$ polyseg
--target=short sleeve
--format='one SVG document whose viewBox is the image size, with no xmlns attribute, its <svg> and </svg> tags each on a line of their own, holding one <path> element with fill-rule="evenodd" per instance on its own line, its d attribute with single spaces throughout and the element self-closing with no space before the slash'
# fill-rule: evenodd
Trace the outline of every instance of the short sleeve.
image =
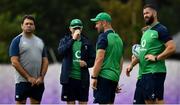
<svg viewBox="0 0 180 105">
<path fill-rule="evenodd" d="M 101 34 L 98 39 L 97 44 L 97 49 L 104 49 L 105 50 L 108 44 L 107 35 L 108 34 Z"/>
<path fill-rule="evenodd" d="M 162 26 L 161 27 L 157 29 L 159 36 L 159 40 L 163 41 L 165 43 L 169 41 L 170 40 L 172 40 L 172 37 L 170 36 L 168 31 L 166 27 Z"/>
<path fill-rule="evenodd" d="M 9 48 L 9 55 L 10 57 L 15 56 L 19 56 L 19 47 L 20 39 L 22 36 L 23 35 L 18 35 L 20 36 L 15 37 L 12 41 Z"/>
<path fill-rule="evenodd" d="M 43 48 L 42 57 L 47 57 L 47 48 L 45 47 Z"/>
</svg>

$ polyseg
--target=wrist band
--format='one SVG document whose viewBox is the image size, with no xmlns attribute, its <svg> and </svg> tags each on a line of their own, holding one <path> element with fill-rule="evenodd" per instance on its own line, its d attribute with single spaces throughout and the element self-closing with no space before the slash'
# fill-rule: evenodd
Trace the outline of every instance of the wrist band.
<svg viewBox="0 0 180 105">
<path fill-rule="evenodd" d="M 155 57 L 155 61 L 158 61 L 157 56 Z"/>
</svg>

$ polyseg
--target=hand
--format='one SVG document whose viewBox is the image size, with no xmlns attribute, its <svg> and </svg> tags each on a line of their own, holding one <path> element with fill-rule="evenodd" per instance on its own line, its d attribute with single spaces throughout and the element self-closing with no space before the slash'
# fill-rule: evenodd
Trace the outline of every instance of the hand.
<svg viewBox="0 0 180 105">
<path fill-rule="evenodd" d="M 133 54 L 131 58 L 132 60 L 132 61 L 138 58 L 134 55 Z"/>
<path fill-rule="evenodd" d="M 27 78 L 28 82 L 32 83 L 31 84 L 31 86 L 34 86 L 36 83 L 36 78 L 30 76 Z"/>
<path fill-rule="evenodd" d="M 115 93 L 116 92 L 117 93 L 121 93 L 122 88 L 120 87 L 122 86 L 117 85 Z"/>
<path fill-rule="evenodd" d="M 44 78 L 41 76 L 39 76 L 36 80 L 36 84 L 39 85 L 43 83 L 44 82 Z"/>
<path fill-rule="evenodd" d="M 126 68 L 126 74 L 129 78 L 130 74 L 131 70 L 132 72 L 132 68 L 133 68 L 131 64 L 127 66 L 129 67 Z"/>
<path fill-rule="evenodd" d="M 91 86 L 93 90 L 96 90 L 97 88 L 97 79 L 91 79 Z"/>
<path fill-rule="evenodd" d="M 156 56 L 149 54 L 148 53 L 145 57 L 146 60 L 149 61 L 156 61 Z"/>
<path fill-rule="evenodd" d="M 73 39 L 76 40 L 77 40 L 80 35 L 81 31 L 78 29 L 74 31 L 73 35 Z"/>
<path fill-rule="evenodd" d="M 87 66 L 87 63 L 83 60 L 78 61 L 80 62 L 80 67 L 83 67 Z"/>
</svg>

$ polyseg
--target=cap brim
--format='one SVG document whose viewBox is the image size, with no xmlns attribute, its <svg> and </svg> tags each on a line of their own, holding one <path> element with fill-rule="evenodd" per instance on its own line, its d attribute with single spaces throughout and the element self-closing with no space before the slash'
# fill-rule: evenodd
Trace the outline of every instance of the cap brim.
<svg viewBox="0 0 180 105">
<path fill-rule="evenodd" d="M 77 27 L 82 28 L 83 28 L 83 26 L 69 26 L 72 28 L 79 28 Z"/>
<path fill-rule="evenodd" d="M 91 21 L 96 22 L 99 20 L 95 18 L 92 19 L 90 19 Z"/>
</svg>

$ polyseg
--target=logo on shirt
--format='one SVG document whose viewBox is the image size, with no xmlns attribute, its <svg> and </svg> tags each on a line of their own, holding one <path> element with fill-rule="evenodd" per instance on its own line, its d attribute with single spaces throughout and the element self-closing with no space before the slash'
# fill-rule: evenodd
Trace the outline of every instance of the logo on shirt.
<svg viewBox="0 0 180 105">
<path fill-rule="evenodd" d="M 136 100 L 134 98 L 133 103 L 136 103 Z"/>
<path fill-rule="evenodd" d="M 146 40 L 143 40 L 141 43 L 142 47 L 145 47 L 146 43 Z"/>
<path fill-rule="evenodd" d="M 14 96 L 18 99 L 19 97 L 19 95 Z"/>
<path fill-rule="evenodd" d="M 22 45 L 23 44 L 24 45 L 28 43 L 24 41 L 23 41 Z"/>
<path fill-rule="evenodd" d="M 151 38 L 157 38 L 157 36 L 155 34 L 151 33 Z"/>
<path fill-rule="evenodd" d="M 151 97 L 153 98 L 151 99 L 155 99 L 155 94 L 153 93 Z"/>
<path fill-rule="evenodd" d="M 79 59 L 81 58 L 80 53 L 81 55 L 81 51 L 80 50 L 75 52 L 75 57 Z"/>
<path fill-rule="evenodd" d="M 63 96 L 64 99 L 67 99 L 67 96 Z"/>
</svg>

